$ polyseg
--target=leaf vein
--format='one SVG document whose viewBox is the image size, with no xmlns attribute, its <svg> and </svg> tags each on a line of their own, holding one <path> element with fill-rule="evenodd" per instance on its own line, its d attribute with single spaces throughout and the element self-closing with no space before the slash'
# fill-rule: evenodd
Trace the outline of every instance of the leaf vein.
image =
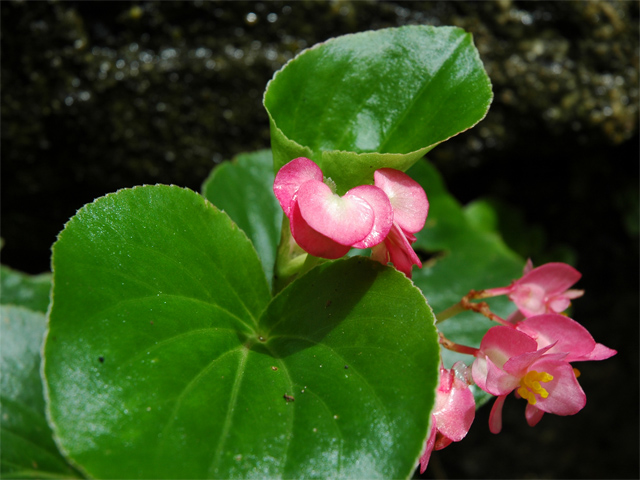
<svg viewBox="0 0 640 480">
<path fill-rule="evenodd" d="M 207 471 L 210 478 L 215 477 L 214 472 L 217 465 L 223 452 L 224 443 L 226 442 L 228 433 L 231 427 L 231 421 L 233 409 L 237 401 L 240 386 L 244 377 L 244 368 L 249 354 L 249 350 L 245 349 L 238 365 L 237 374 L 232 389 L 224 425 L 220 434 L 218 442 L 214 450 L 214 458 Z"/>
</svg>

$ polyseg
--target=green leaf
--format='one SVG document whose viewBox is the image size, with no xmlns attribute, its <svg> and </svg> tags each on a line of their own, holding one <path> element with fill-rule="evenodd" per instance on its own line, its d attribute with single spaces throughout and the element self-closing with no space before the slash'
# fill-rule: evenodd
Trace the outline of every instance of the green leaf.
<svg viewBox="0 0 640 480">
<path fill-rule="evenodd" d="M 294 158 L 304 156 L 312 159 L 322 168 L 324 175 L 335 180 L 339 194 L 356 185 L 371 183 L 374 170 L 384 167 L 406 170 L 439 143 L 473 126 L 485 116 L 492 99 L 491 84 L 469 34 L 456 27 L 407 26 L 342 36 L 305 50 L 281 69 L 267 85 L 264 101 L 270 120 L 275 171 Z"/>
<path fill-rule="evenodd" d="M 361 257 L 324 264 L 294 282 L 271 301 L 261 264 L 249 240 L 225 215 L 193 192 L 173 187 L 154 186 L 120 191 L 84 207 L 65 227 L 53 249 L 54 288 L 44 366 L 50 418 L 65 452 L 92 477 L 112 478 L 357 477 L 407 477 L 412 473 L 424 444 L 438 374 L 438 347 L 432 314 L 421 293 L 402 274 Z"/>
<path fill-rule="evenodd" d="M 431 311 L 420 293 L 403 274 L 359 256 L 317 267 L 281 292 L 263 315 L 260 325 L 265 333 L 265 349 L 277 360 L 278 376 L 271 394 L 275 397 L 284 390 L 295 397 L 283 421 L 285 437 L 280 440 L 275 452 L 286 453 L 283 470 L 273 469 L 268 475 L 301 478 L 406 478 L 413 470 L 422 451 L 438 376 L 438 344 Z"/>
<path fill-rule="evenodd" d="M 45 273 L 38 275 L 30 275 L 19 272 L 5 266 L 0 266 L 0 287 L 2 294 L 0 297 L 0 303 L 5 305 L 9 304 L 14 305 L 20 305 L 32 310 L 46 313 L 49 302 L 49 293 L 51 286 L 51 274 Z"/>
<path fill-rule="evenodd" d="M 473 203 L 466 210 L 448 193 L 439 174 L 431 164 L 425 161 L 415 165 L 407 173 L 422 185 L 428 196 L 430 207 L 425 228 L 418 234 L 414 249 L 431 254 L 431 258 L 425 262 L 422 269 L 414 269 L 413 280 L 422 291 L 433 309 L 437 313 L 455 304 L 472 289 L 476 290 L 509 285 L 511 281 L 522 275 L 524 260 L 509 249 L 495 230 L 495 214 L 488 210 L 489 205 L 483 205 L 481 209 Z M 438 328 L 452 341 L 469 346 L 478 347 L 482 338 L 488 329 L 497 324 L 474 312 L 465 312 L 438 324 Z M 488 300 L 493 312 L 505 319 L 515 308 L 505 296 Z M 460 359 L 469 365 L 473 361 L 472 357 L 442 349 L 444 364 L 448 367 Z M 490 398 L 487 394 L 476 392 L 480 404 Z"/>
<path fill-rule="evenodd" d="M 0 462 L 0 472 L 3 478 L 69 478 L 78 476 L 60 454 L 53 440 L 53 435 L 45 417 L 43 391 L 40 376 L 40 349 L 42 344 L 46 321 L 44 315 L 18 306 L 4 306 L 0 306 L 0 369 L 2 373 L 0 380 L 0 403 L 2 414 L 0 421 L 2 442 L 2 456 Z"/>
<path fill-rule="evenodd" d="M 254 245 L 264 268 L 268 282 L 271 283 L 282 222 L 282 211 L 273 192 L 274 175 L 272 165 L 272 157 L 270 149 L 239 155 L 231 162 L 225 162 L 215 167 L 202 187 L 202 195 L 216 206 L 227 213 L 231 218 L 247 235 Z"/>
</svg>

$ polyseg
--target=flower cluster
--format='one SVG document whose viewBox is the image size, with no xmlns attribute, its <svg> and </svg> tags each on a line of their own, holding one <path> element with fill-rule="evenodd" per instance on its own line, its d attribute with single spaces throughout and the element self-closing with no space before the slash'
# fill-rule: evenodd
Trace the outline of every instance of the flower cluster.
<svg viewBox="0 0 640 480">
<path fill-rule="evenodd" d="M 581 278 L 580 273 L 568 265 L 560 263 L 549 263 L 534 269 L 529 261 L 522 277 L 506 287 L 471 292 L 459 304 L 461 309 L 475 310 L 500 323 L 487 331 L 478 349 L 456 344 L 441 336 L 441 345 L 458 352 L 475 355 L 470 374 L 458 375 L 454 381 L 449 379 L 453 374 L 442 369 L 434 416 L 440 413 L 441 419 L 432 419 L 432 429 L 420 461 L 421 473 L 425 468 L 432 450 L 442 448 L 451 441 L 438 444 L 438 432 L 452 441 L 460 441 L 466 434 L 470 425 L 469 404 L 467 390 L 469 385 L 474 384 L 484 391 L 497 397 L 489 417 L 490 432 L 499 433 L 502 427 L 502 409 L 507 395 L 513 392 L 517 398 L 526 399 L 525 417 L 529 426 L 535 426 L 546 412 L 558 415 L 574 415 L 586 405 L 586 396 L 577 379 L 581 373 L 570 364 L 578 361 L 603 360 L 615 355 L 616 351 L 596 342 L 588 331 L 576 321 L 561 313 L 570 305 L 570 300 L 583 295 L 582 291 L 569 289 Z M 469 300 L 497 296 L 506 294 L 517 307 L 516 313 L 504 320 L 491 313 L 485 303 L 479 308 Z M 458 363 L 453 369 L 459 371 L 465 366 Z M 452 427 L 456 434 L 448 433 Z"/>
<path fill-rule="evenodd" d="M 489 430 L 498 434 L 502 428 L 502 411 L 507 395 L 512 394 L 526 401 L 525 418 L 530 426 L 535 426 L 545 414 L 574 415 L 586 405 L 586 396 L 578 381 L 580 373 L 571 363 L 581 361 L 602 360 L 615 355 L 616 351 L 596 342 L 584 327 L 563 313 L 584 291 L 571 288 L 582 276 L 576 269 L 563 263 L 549 263 L 536 268 L 528 260 L 522 276 L 507 286 L 470 292 L 457 304 L 437 315 L 438 323 L 465 310 L 475 311 L 498 323 L 487 331 L 477 348 L 454 343 L 440 334 L 442 347 L 475 357 L 469 366 L 459 361 L 450 369 L 440 367 L 440 379 L 425 447 L 420 460 L 420 472 L 425 471 L 432 453 L 464 438 L 469 430 L 475 415 L 475 403 L 471 385 L 497 397 L 490 412 Z M 289 222 L 290 244 L 299 247 L 313 257 L 332 259 L 343 257 L 351 248 L 371 248 L 371 258 L 385 264 L 390 263 L 410 278 L 413 265 L 423 266 L 411 245 L 416 241 L 415 235 L 425 224 L 429 206 L 425 192 L 419 184 L 402 172 L 387 168 L 375 170 L 372 185 L 356 186 L 341 196 L 336 193 L 336 186 L 330 178 L 325 178 L 319 166 L 309 159 L 300 157 L 286 164 L 276 173 L 274 192 Z M 478 300 L 505 294 L 517 308 L 506 320 L 491 312 L 487 303 Z"/>
<path fill-rule="evenodd" d="M 335 193 L 335 184 L 329 179 L 325 179 L 319 166 L 307 158 L 301 157 L 293 160 L 282 167 L 277 174 L 274 183 L 274 193 L 289 221 L 291 233 L 296 243 L 306 252 L 316 257 L 335 259 L 343 256 L 352 248 L 372 248 L 372 258 L 385 264 L 390 262 L 410 278 L 413 264 L 421 267 L 421 262 L 410 245 L 417 240 L 413 234 L 423 228 L 428 212 L 428 202 L 425 192 L 419 184 L 402 172 L 386 168 L 374 171 L 374 185 L 361 185 L 353 188 L 341 196 Z"/>
</svg>

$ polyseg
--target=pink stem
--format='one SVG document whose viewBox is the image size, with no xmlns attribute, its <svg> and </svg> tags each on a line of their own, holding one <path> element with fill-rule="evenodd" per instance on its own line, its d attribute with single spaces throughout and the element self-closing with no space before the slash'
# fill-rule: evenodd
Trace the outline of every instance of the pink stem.
<svg viewBox="0 0 640 480">
<path fill-rule="evenodd" d="M 464 354 L 475 356 L 480 349 L 459 344 L 458 344 L 448 339 L 439 331 L 439 343 L 445 348 L 449 350 Z"/>
</svg>

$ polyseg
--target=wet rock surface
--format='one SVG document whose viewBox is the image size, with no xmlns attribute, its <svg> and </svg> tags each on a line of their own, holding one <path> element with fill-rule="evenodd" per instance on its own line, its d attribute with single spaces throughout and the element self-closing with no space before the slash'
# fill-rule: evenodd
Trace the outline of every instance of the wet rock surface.
<svg viewBox="0 0 640 480">
<path fill-rule="evenodd" d="M 488 195 L 498 208 L 503 234 L 512 247 L 538 264 L 550 260 L 571 260 L 584 274 L 585 298 L 576 302 L 574 316 L 592 330 L 596 339 L 621 352 L 611 361 L 585 366 L 581 380 L 590 402 L 577 417 L 544 419 L 534 430 L 525 425 L 522 402 L 512 399 L 506 404 L 504 433 L 493 437 L 486 427 L 487 408 L 481 410 L 468 438 L 434 455 L 426 476 L 520 478 L 630 478 L 638 476 L 638 54 L 638 2 L 514 2 L 504 0 L 493 2 L 0 2 L 2 29 L 2 210 L 3 264 L 34 273 L 49 269 L 49 248 L 66 221 L 84 204 L 111 191 L 140 184 L 171 183 L 198 190 L 212 167 L 236 154 L 269 146 L 268 120 L 261 103 L 264 87 L 274 72 L 299 51 L 327 38 L 352 32 L 409 24 L 456 25 L 471 31 L 494 86 L 494 104 L 484 122 L 433 150 L 429 157 L 438 164 L 454 194 L 464 202 Z"/>
</svg>

